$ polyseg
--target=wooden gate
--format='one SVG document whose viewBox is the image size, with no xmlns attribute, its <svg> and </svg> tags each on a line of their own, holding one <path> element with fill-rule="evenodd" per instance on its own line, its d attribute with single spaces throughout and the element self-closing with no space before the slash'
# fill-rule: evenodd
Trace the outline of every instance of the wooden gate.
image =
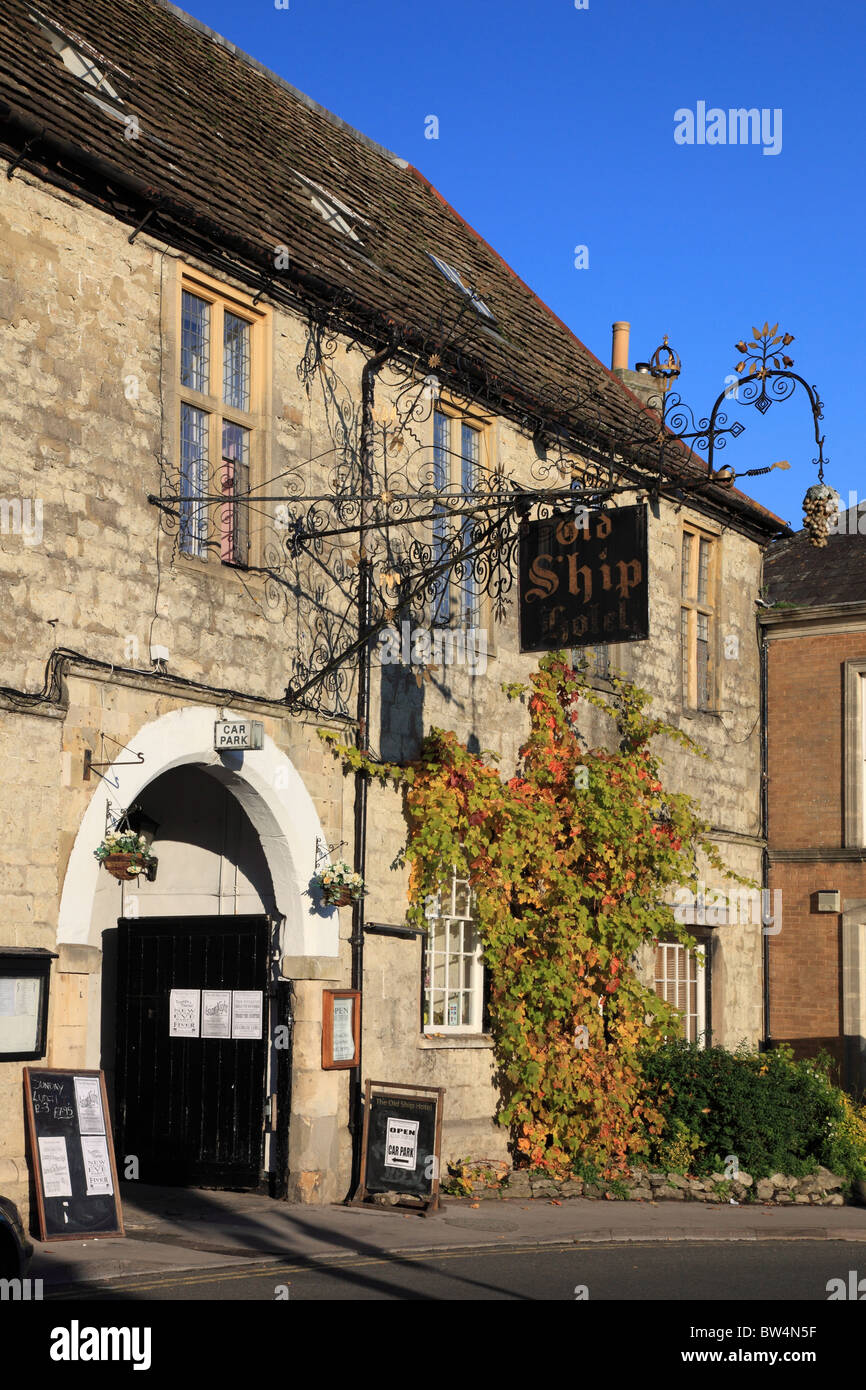
<svg viewBox="0 0 866 1390">
<path fill-rule="evenodd" d="M 125 1156 L 138 1158 L 138 1179 L 145 1183 L 255 1189 L 262 1181 L 268 1023 L 268 969 L 270 926 L 265 916 L 120 919 L 118 926 L 117 1041 L 115 1104 L 118 1164 L 122 1176 Z M 171 1036 L 170 997 L 175 990 L 262 991 L 261 1038 Z"/>
</svg>

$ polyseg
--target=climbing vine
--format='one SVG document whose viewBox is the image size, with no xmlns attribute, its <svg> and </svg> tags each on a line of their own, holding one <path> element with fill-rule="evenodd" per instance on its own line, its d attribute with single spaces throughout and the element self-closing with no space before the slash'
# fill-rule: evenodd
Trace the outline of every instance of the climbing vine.
<svg viewBox="0 0 866 1390">
<path fill-rule="evenodd" d="M 510 1128 L 516 1155 L 531 1167 L 558 1175 L 588 1166 L 613 1180 L 660 1134 L 663 1121 L 641 1067 L 642 1050 L 682 1031 L 675 1011 L 638 979 L 636 954 L 664 934 L 692 947 L 695 943 L 664 901 L 671 887 L 694 879 L 698 849 L 721 874 L 744 881 L 726 869 L 690 796 L 664 791 L 653 741 L 662 736 L 700 752 L 686 734 L 647 713 L 648 694 L 615 677 L 609 699 L 590 688 L 560 652 L 543 658 L 527 684 L 502 687 L 528 709 L 529 731 L 515 775 L 506 780 L 484 755 L 470 752 L 451 731 L 431 729 L 417 761 L 407 767 L 377 763 L 322 730 L 346 764 L 404 786 L 409 830 L 405 852 L 410 865 L 410 920 L 423 928 L 426 903 L 455 867 L 472 882 L 490 987 L 490 1017 L 498 1061 L 501 1102 L 498 1119 Z M 597 706 L 612 716 L 620 738 L 617 750 L 589 749 L 577 728 L 581 700 Z"/>
</svg>

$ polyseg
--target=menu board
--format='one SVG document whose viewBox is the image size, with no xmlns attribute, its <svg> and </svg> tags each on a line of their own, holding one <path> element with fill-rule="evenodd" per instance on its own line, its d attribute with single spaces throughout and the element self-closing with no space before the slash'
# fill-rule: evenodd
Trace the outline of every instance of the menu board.
<svg viewBox="0 0 866 1390">
<path fill-rule="evenodd" d="M 322 1069 L 348 1069 L 358 1065 L 360 1052 L 360 1028 L 361 998 L 359 990 L 323 990 Z"/>
<path fill-rule="evenodd" d="M 365 1109 L 361 1180 L 353 1202 L 364 1202 L 377 1193 L 389 1192 L 408 1198 L 428 1211 L 435 1210 L 438 1204 L 442 1114 L 444 1089 L 415 1085 L 404 1087 L 395 1083 L 368 1081 L 365 1087 Z"/>
<path fill-rule="evenodd" d="M 34 1173 L 41 1240 L 118 1236 L 124 1234 L 103 1072 L 24 1067 L 25 1107 Z"/>
</svg>

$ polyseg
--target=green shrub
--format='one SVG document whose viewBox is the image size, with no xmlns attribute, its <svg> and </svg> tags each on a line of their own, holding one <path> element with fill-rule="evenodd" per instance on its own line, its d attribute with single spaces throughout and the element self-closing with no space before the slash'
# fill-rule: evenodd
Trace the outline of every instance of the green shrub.
<svg viewBox="0 0 866 1390">
<path fill-rule="evenodd" d="M 659 1166 L 662 1171 L 688 1175 L 694 1171 L 695 1155 L 703 1148 L 703 1142 L 699 1133 L 691 1131 L 680 1117 L 674 1117 L 671 1123 L 665 1127 L 664 1133 L 657 1144 L 654 1156 L 658 1159 Z"/>
<path fill-rule="evenodd" d="M 705 1049 L 679 1040 L 644 1054 L 644 1074 L 652 1084 L 665 1123 L 662 1135 L 653 1142 L 652 1159 L 664 1169 L 666 1157 L 683 1157 L 691 1144 L 690 1171 L 698 1176 L 724 1170 L 726 1157 L 736 1155 L 740 1169 L 760 1179 L 778 1171 L 796 1177 L 815 1172 L 820 1164 L 849 1179 L 866 1177 L 866 1123 L 829 1076 L 830 1058 L 794 1060 L 791 1049 L 783 1045 L 764 1053 L 740 1049 L 733 1053 L 719 1047 Z"/>
</svg>

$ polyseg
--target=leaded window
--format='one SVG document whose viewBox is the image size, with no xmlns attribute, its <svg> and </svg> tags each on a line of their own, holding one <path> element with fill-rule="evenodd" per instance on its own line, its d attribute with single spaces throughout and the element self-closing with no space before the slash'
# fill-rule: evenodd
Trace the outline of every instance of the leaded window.
<svg viewBox="0 0 866 1390">
<path fill-rule="evenodd" d="M 248 520 L 252 460 L 259 432 L 263 385 L 264 353 L 256 345 L 256 334 L 262 335 L 265 312 L 240 304 L 240 297 L 193 272 L 184 273 L 181 289 L 179 341 L 180 443 L 180 549 L 187 555 L 205 559 L 209 548 L 218 549 L 223 563 L 242 567 L 249 563 L 250 538 Z"/>
<path fill-rule="evenodd" d="M 685 529 L 682 535 L 681 568 L 681 619 L 682 695 L 684 708 L 710 711 L 714 706 L 714 663 L 713 659 L 714 627 L 714 561 L 718 543 L 708 537 Z"/>
<path fill-rule="evenodd" d="M 457 523 L 451 520 L 447 495 L 434 509 L 432 525 L 432 555 L 434 567 L 442 570 L 436 580 L 432 603 L 432 621 L 434 625 L 476 628 L 481 624 L 480 587 L 473 571 L 473 517 L 463 515 Z M 433 419 L 434 484 L 439 493 L 467 496 L 477 490 L 481 455 L 481 430 L 476 424 L 436 408 Z"/>
</svg>

